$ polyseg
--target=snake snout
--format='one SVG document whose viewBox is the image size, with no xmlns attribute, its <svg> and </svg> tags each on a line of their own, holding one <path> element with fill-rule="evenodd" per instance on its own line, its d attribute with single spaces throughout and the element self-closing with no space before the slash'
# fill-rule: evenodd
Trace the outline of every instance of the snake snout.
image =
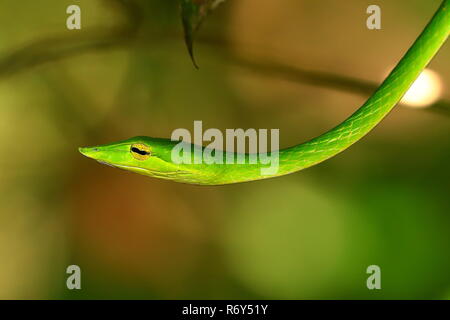
<svg viewBox="0 0 450 320">
<path fill-rule="evenodd" d="M 92 158 L 93 158 L 93 154 L 99 151 L 99 148 L 83 147 L 81 147 L 78 149 L 80 153 L 87 157 Z"/>
</svg>

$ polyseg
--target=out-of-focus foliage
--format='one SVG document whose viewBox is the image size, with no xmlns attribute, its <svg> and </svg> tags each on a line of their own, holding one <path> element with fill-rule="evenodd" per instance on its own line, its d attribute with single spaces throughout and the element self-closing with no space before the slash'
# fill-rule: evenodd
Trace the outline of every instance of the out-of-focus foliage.
<svg viewBox="0 0 450 320">
<path fill-rule="evenodd" d="M 197 67 L 194 54 L 193 47 L 194 38 L 196 33 L 207 16 L 221 3 L 226 0 L 179 0 L 180 2 L 182 20 L 185 36 L 185 42 L 187 46 L 189 53 L 194 64 Z"/>
</svg>

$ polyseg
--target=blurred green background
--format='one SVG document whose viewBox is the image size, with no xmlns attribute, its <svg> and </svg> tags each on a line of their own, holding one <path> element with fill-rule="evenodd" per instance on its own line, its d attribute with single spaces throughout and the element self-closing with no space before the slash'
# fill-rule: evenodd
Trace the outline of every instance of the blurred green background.
<svg viewBox="0 0 450 320">
<path fill-rule="evenodd" d="M 225 2 L 203 25 L 195 45 L 200 70 L 194 69 L 184 46 L 177 1 L 63 0 L 24 1 L 5 0 L 0 3 L 0 153 L 0 299 L 115 298 L 176 299 L 186 298 L 287 299 L 442 299 L 450 297 L 449 117 L 443 114 L 399 106 L 371 134 L 340 155 L 313 168 L 292 175 L 271 180 L 219 187 L 199 187 L 152 179 L 97 164 L 78 153 L 77 147 L 106 143 L 138 135 L 169 138 L 174 128 L 192 128 L 194 120 L 202 120 L 205 128 L 280 128 L 281 147 L 286 147 L 319 135 L 342 121 L 364 102 L 366 95 L 287 80 L 237 66 L 232 57 L 279 62 L 289 66 L 341 75 L 378 83 L 416 38 L 441 2 L 437 0 L 376 0 L 382 9 L 382 30 L 372 32 L 366 28 L 366 8 L 375 1 L 246 0 Z M 450 81 L 450 48 L 447 43 L 429 67 L 439 73 L 447 89 Z M 82 9 L 82 31 L 66 30 L 66 8 L 75 3 Z M 73 263 L 82 269 L 82 290 L 66 290 L 66 268 Z M 366 268 L 373 264 L 381 266 L 382 290 L 366 289 Z M 441 98 L 450 100 L 446 89 Z"/>
</svg>

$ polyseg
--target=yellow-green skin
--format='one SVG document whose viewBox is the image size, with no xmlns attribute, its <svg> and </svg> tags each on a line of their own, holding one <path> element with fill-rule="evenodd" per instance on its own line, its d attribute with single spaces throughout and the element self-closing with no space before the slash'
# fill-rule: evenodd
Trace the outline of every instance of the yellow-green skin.
<svg viewBox="0 0 450 320">
<path fill-rule="evenodd" d="M 164 139 L 145 137 L 137 137 L 122 141 L 94 147 L 80 148 L 81 153 L 100 162 L 133 172 L 153 177 L 171 180 L 178 182 L 203 185 L 222 185 L 270 178 L 289 174 L 310 167 L 334 156 L 347 148 L 372 130 L 394 107 L 445 42 L 450 32 L 450 0 L 444 0 L 442 4 L 428 25 L 399 63 L 375 92 L 357 111 L 335 128 L 307 142 L 279 151 L 279 169 L 277 173 L 270 175 L 263 175 L 260 168 L 268 168 L 267 164 L 258 163 L 254 164 L 249 163 L 247 153 L 245 164 L 209 164 L 173 164 L 171 155 L 173 147 L 179 143 Z M 137 159 L 131 151 L 132 146 L 137 144 L 147 146 L 151 153 L 146 159 Z"/>
</svg>

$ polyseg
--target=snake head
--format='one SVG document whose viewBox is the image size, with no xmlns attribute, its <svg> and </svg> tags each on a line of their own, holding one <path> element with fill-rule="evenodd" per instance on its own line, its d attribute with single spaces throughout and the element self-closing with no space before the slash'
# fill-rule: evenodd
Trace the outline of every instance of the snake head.
<svg viewBox="0 0 450 320">
<path fill-rule="evenodd" d="M 176 180 L 177 175 L 183 172 L 180 167 L 172 163 L 170 158 L 171 154 L 172 146 L 178 143 L 165 139 L 145 137 L 135 137 L 130 139 L 108 144 L 89 147 L 79 148 L 80 153 L 87 157 L 95 160 L 103 164 L 129 171 L 149 176 L 172 180 Z"/>
</svg>

